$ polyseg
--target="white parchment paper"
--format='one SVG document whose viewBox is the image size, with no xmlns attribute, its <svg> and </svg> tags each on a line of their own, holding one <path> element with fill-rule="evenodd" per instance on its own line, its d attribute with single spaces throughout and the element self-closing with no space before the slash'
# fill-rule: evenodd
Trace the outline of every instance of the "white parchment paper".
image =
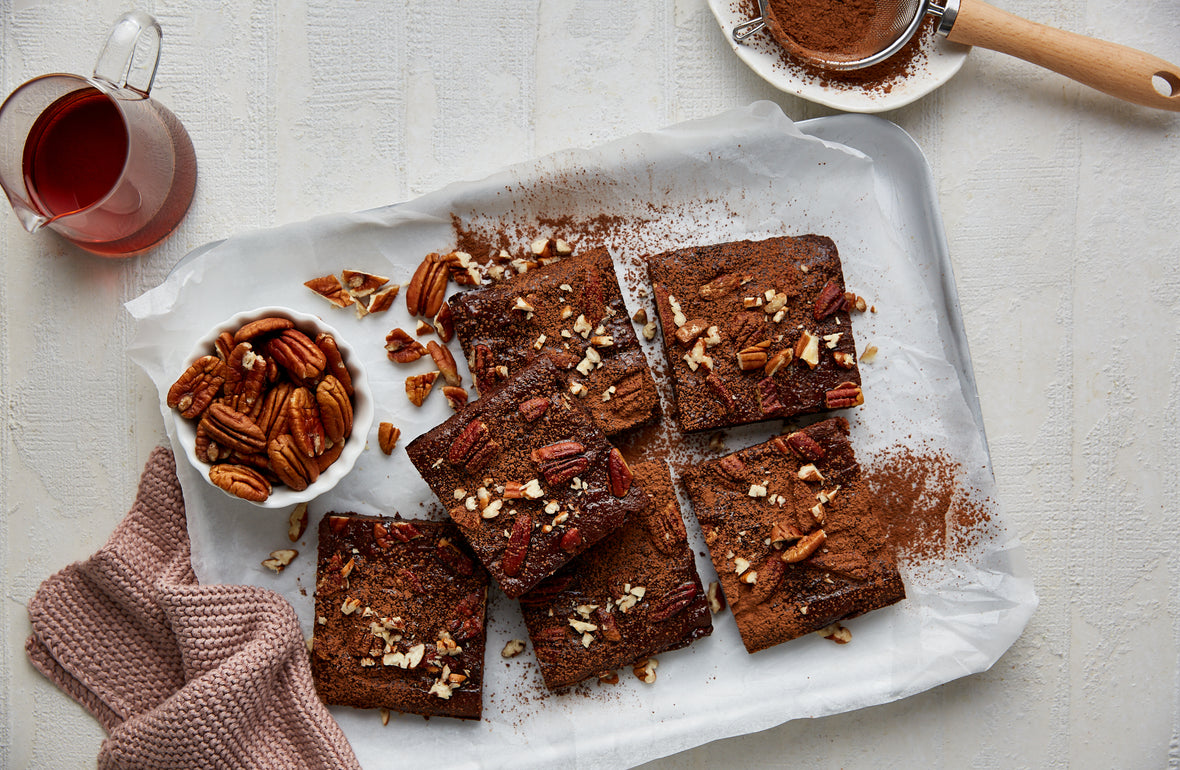
<svg viewBox="0 0 1180 770">
<path fill-rule="evenodd" d="M 641 254 L 698 243 L 814 232 L 832 236 L 840 249 L 848 286 L 877 304 L 880 312 L 853 319 L 859 350 L 872 343 L 882 351 L 875 364 L 861 367 L 866 404 L 850 413 L 853 443 L 862 459 L 903 443 L 942 452 L 960 462 L 971 503 L 989 510 L 993 534 L 973 550 L 905 572 L 907 600 L 846 623 L 854 639 L 842 647 L 814 635 L 751 656 L 745 653 L 729 612 L 715 616 L 715 633 L 686 649 L 661 656 L 656 685 L 643 685 L 626 671 L 617 686 L 585 685 L 559 697 L 545 694 L 531 652 L 506 662 L 497 654 L 507 639 L 525 636 L 517 608 L 494 590 L 490 604 L 484 719 L 477 723 L 396 715 L 383 728 L 375 711 L 333 709 L 365 768 L 414 767 L 445 761 L 447 767 L 628 766 L 717 739 L 757 731 L 791 719 L 827 715 L 898 699 L 991 666 L 1019 635 L 1037 603 L 1019 545 L 1003 526 L 984 438 L 966 400 L 964 381 L 945 352 L 947 297 L 933 295 L 922 275 L 932 257 L 910 233 L 924 224 L 887 221 L 874 195 L 874 161 L 859 152 L 804 135 L 771 103 L 759 103 L 721 115 L 627 138 L 595 149 L 563 152 L 514 167 L 481 181 L 453 185 L 408 203 L 239 235 L 186 258 L 163 284 L 126 305 L 137 321 L 131 356 L 157 384 L 168 434 L 176 441 L 174 416 L 162 403 L 197 338 L 238 311 L 279 304 L 324 317 L 359 351 L 373 388 L 377 412 L 368 447 L 340 486 L 311 503 L 312 520 L 293 565 L 277 577 L 259 565 L 271 550 L 286 546 L 286 511 L 267 511 L 233 500 L 207 484 L 175 445 L 192 540 L 194 568 L 203 583 L 248 583 L 274 588 L 290 600 L 311 635 L 317 522 L 327 510 L 440 517 L 441 511 L 400 447 L 451 413 L 438 393 L 419 410 L 407 402 L 404 376 L 433 368 L 428 359 L 402 368 L 386 361 L 383 337 L 395 326 L 414 329 L 401 300 L 386 314 L 359 319 L 331 306 L 302 286 L 307 279 L 348 268 L 372 271 L 405 283 L 425 253 L 455 248 L 452 213 L 467 221 L 531 223 L 609 215 L 633 224 L 605 238 L 626 275 Z M 403 428 L 402 442 L 391 458 L 378 451 L 375 424 L 385 419 Z M 775 423 L 728 432 L 727 451 L 765 439 L 780 427 Z M 688 507 L 684 509 L 704 581 L 715 579 Z M 647 302 L 630 279 L 623 288 L 633 309 Z M 661 355 L 653 343 L 646 352 L 654 363 Z M 578 246 L 578 233 L 556 232 Z"/>
</svg>

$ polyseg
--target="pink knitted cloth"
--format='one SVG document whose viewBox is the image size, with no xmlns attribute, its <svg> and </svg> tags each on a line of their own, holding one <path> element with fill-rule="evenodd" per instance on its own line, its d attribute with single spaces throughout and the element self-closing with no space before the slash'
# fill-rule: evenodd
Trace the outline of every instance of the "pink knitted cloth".
<svg viewBox="0 0 1180 770">
<path fill-rule="evenodd" d="M 172 452 L 161 447 L 152 452 L 142 477 L 134 505 L 103 548 L 85 562 L 75 563 L 45 581 L 28 606 L 33 629 L 25 647 L 32 664 L 93 714 L 109 733 L 98 755 L 99 768 L 360 768 L 346 738 L 315 692 L 304 640 L 293 608 L 284 598 L 269 590 L 251 586 L 199 585 L 192 570 L 183 501 Z"/>
</svg>

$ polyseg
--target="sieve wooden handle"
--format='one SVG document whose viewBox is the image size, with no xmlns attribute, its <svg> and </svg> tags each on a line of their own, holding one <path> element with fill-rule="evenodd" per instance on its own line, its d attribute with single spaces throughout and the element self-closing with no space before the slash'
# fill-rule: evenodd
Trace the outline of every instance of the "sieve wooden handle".
<svg viewBox="0 0 1180 770">
<path fill-rule="evenodd" d="M 1180 68 L 1159 58 L 1128 47 L 1053 28 L 1018 17 L 980 0 L 960 0 L 958 12 L 946 39 L 963 45 L 978 46 L 1013 56 L 1051 70 L 1110 95 L 1137 104 L 1172 111 L 1180 111 Z M 1157 82 L 1166 93 L 1157 90 Z"/>
</svg>

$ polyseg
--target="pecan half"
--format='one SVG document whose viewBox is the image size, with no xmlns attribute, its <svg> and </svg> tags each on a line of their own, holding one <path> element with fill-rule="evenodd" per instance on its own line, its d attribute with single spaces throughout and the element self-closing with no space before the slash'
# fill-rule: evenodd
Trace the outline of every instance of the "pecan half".
<svg viewBox="0 0 1180 770">
<path fill-rule="evenodd" d="M 585 449 L 582 444 L 571 440 L 564 440 L 532 450 L 530 456 L 534 463 L 540 464 L 550 461 L 564 458 L 583 453 Z"/>
<path fill-rule="evenodd" d="M 743 461 L 736 455 L 729 455 L 721 458 L 718 462 L 719 467 L 723 473 L 731 479 L 737 481 L 746 481 L 747 468 Z"/>
<path fill-rule="evenodd" d="M 405 383 L 405 390 L 410 401 L 416 406 L 420 407 L 423 403 L 431 391 L 438 376 L 438 372 L 430 372 L 407 377 Z"/>
<path fill-rule="evenodd" d="M 271 469 L 285 485 L 296 491 L 302 491 L 317 480 L 320 473 L 318 465 L 314 458 L 310 458 L 299 449 L 291 435 L 284 433 L 268 444 L 267 453 Z"/>
<path fill-rule="evenodd" d="M 821 320 L 844 309 L 845 299 L 843 289 L 834 281 L 829 280 L 824 286 L 817 298 L 813 310 L 814 320 Z"/>
<path fill-rule="evenodd" d="M 515 576 L 519 573 L 525 561 L 533 527 L 532 517 L 526 513 L 518 515 L 514 522 L 508 542 L 501 561 L 501 569 L 507 576 Z"/>
<path fill-rule="evenodd" d="M 735 410 L 737 405 L 736 400 L 728 388 L 716 373 L 711 372 L 706 378 L 706 384 L 727 412 L 731 412 Z"/>
<path fill-rule="evenodd" d="M 436 253 L 431 253 L 426 256 L 415 271 L 407 288 L 406 295 L 407 309 L 411 316 L 422 316 L 433 317 L 439 312 L 444 300 L 449 276 L 448 267 L 444 257 Z"/>
<path fill-rule="evenodd" d="M 386 349 L 388 358 L 396 363 L 409 363 L 417 360 L 427 353 L 427 349 L 418 342 L 406 332 L 400 328 L 394 328 L 386 337 Z"/>
<path fill-rule="evenodd" d="M 449 539 L 444 537 L 439 540 L 436 547 L 436 554 L 440 560 L 456 573 L 463 576 L 471 576 L 474 572 L 474 562 L 465 554 Z"/>
<path fill-rule="evenodd" d="M 222 360 L 212 354 L 200 358 L 191 365 L 170 388 L 166 400 L 168 406 L 179 410 L 183 418 L 190 419 L 197 417 L 210 405 L 220 392 L 226 379 L 227 371 L 226 366 Z"/>
<path fill-rule="evenodd" d="M 540 468 L 546 482 L 552 486 L 564 483 L 583 473 L 589 466 L 589 459 L 584 456 L 576 456 L 552 461 L 542 464 Z"/>
<path fill-rule="evenodd" d="M 766 377 L 760 381 L 758 394 L 759 400 L 759 408 L 762 415 L 771 416 L 779 414 L 785 410 L 785 406 L 780 399 L 778 389 L 774 381 L 771 377 Z"/>
<path fill-rule="evenodd" d="M 271 490 L 271 484 L 260 474 L 251 468 L 241 465 L 226 463 L 211 466 L 209 473 L 209 478 L 216 486 L 237 497 L 247 500 L 260 503 L 265 501 L 269 497 Z"/>
<path fill-rule="evenodd" d="M 341 442 L 351 434 L 353 423 L 353 409 L 351 401 L 341 382 L 333 375 L 328 375 L 317 385 L 315 395 L 326 438 L 333 442 Z"/>
<path fill-rule="evenodd" d="M 486 595 L 486 589 L 470 593 L 455 605 L 455 615 L 448 623 L 448 627 L 453 639 L 459 642 L 464 642 L 477 636 L 483 632 L 484 623 L 483 612 Z"/>
<path fill-rule="evenodd" d="M 427 351 L 443 376 L 448 385 L 455 386 L 461 386 L 462 380 L 458 373 L 456 362 L 449 349 L 432 340 L 427 343 Z"/>
<path fill-rule="evenodd" d="M 697 592 L 697 584 L 692 581 L 686 581 L 670 591 L 657 603 L 652 604 L 649 620 L 653 622 L 661 622 L 670 618 L 682 611 L 691 603 Z"/>
<path fill-rule="evenodd" d="M 266 444 L 266 439 L 260 428 L 248 417 L 221 403 L 213 403 L 205 412 L 200 424 L 211 441 L 215 442 L 224 450 L 249 454 L 264 451 Z"/>
<path fill-rule="evenodd" d="M 715 300 L 726 296 L 730 294 L 741 284 L 742 278 L 738 273 L 726 273 L 699 287 L 698 293 L 703 299 L 710 300 Z"/>
<path fill-rule="evenodd" d="M 309 389 L 305 387 L 296 387 L 291 392 L 285 405 L 286 428 L 291 434 L 298 448 L 309 458 L 322 454 L 326 448 L 324 427 L 316 400 Z"/>
<path fill-rule="evenodd" d="M 860 405 L 864 403 L 863 393 L 858 385 L 852 382 L 843 382 L 825 394 L 825 407 L 832 409 L 851 407 Z"/>
<path fill-rule="evenodd" d="M 612 494 L 616 497 L 625 497 L 630 488 L 633 480 L 633 474 L 621 452 L 616 448 L 612 448 L 608 456 L 608 473 Z"/>
<path fill-rule="evenodd" d="M 578 549 L 583 544 L 583 539 L 577 527 L 574 527 L 567 530 L 562 536 L 559 542 L 559 546 L 563 551 L 572 552 Z"/>
<path fill-rule="evenodd" d="M 535 397 L 522 402 L 519 406 L 519 410 L 521 414 L 527 422 L 532 422 L 538 419 L 545 414 L 551 403 L 549 399 L 545 397 Z"/>
<path fill-rule="evenodd" d="M 777 352 L 767 360 L 763 370 L 765 377 L 771 377 L 779 371 L 784 366 L 790 364 L 793 358 L 793 349 L 787 348 Z"/>
<path fill-rule="evenodd" d="M 488 445 L 494 443 L 486 424 L 478 419 L 473 419 L 459 434 L 452 442 L 448 450 L 447 459 L 450 464 L 456 466 L 466 465 Z"/>
<path fill-rule="evenodd" d="M 757 578 L 750 596 L 752 603 L 756 605 L 761 604 L 771 597 L 781 580 L 785 571 L 785 565 L 782 559 L 776 554 L 771 553 L 756 569 Z"/>
<path fill-rule="evenodd" d="M 813 554 L 826 539 L 826 534 L 823 529 L 818 529 L 804 536 L 793 545 L 783 550 L 781 558 L 786 563 L 796 563 L 805 560 Z"/>
<path fill-rule="evenodd" d="M 315 338 L 314 342 L 324 355 L 327 363 L 325 369 L 326 373 L 333 375 L 338 379 L 349 397 L 354 396 L 354 390 L 351 375 L 346 366 L 335 339 L 331 334 L 321 333 Z"/>
<path fill-rule="evenodd" d="M 752 346 L 744 348 L 737 353 L 737 359 L 739 368 L 743 371 L 752 371 L 762 368 L 766 365 L 768 360 L 767 351 L 770 345 L 770 340 L 764 340 Z"/>
<path fill-rule="evenodd" d="M 647 515 L 646 522 L 649 536 L 652 542 L 661 553 L 672 555 L 676 553 L 682 548 L 687 538 L 685 526 L 675 503 L 671 501 L 665 505 L 663 509 Z"/>
<path fill-rule="evenodd" d="M 706 319 L 693 319 L 688 321 L 677 329 L 674 335 L 679 343 L 685 347 L 691 346 L 697 338 L 704 334 L 710 324 Z"/>
<path fill-rule="evenodd" d="M 287 329 L 294 329 L 294 324 L 290 319 L 279 317 L 267 317 L 245 324 L 234 333 L 234 341 L 236 345 L 263 335 L 277 333 Z"/>
<path fill-rule="evenodd" d="M 826 454 L 826 450 L 805 432 L 799 431 L 787 435 L 785 439 L 786 445 L 799 456 L 806 460 L 813 462 L 822 459 Z"/>
<path fill-rule="evenodd" d="M 214 346 L 217 356 L 224 361 L 228 360 L 230 354 L 235 346 L 233 333 L 229 331 L 223 331 L 214 342 Z"/>
<path fill-rule="evenodd" d="M 482 344 L 478 344 L 474 347 L 470 363 L 471 371 L 477 388 L 481 395 L 487 393 L 495 384 L 499 376 L 490 348 Z"/>
<path fill-rule="evenodd" d="M 272 358 L 296 381 L 314 380 L 322 373 L 328 363 L 324 354 L 307 335 L 296 329 L 288 328 L 266 342 L 265 351 Z"/>
<path fill-rule="evenodd" d="M 326 448 L 323 453 L 315 459 L 321 473 L 322 473 L 333 463 L 338 459 L 342 452 L 344 447 L 344 442 L 338 442 Z"/>
</svg>

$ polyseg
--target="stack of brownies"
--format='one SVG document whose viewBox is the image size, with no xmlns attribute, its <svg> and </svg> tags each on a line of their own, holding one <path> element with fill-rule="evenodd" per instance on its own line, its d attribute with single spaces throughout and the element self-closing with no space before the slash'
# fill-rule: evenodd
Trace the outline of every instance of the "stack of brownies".
<svg viewBox="0 0 1180 770">
<path fill-rule="evenodd" d="M 491 581 L 520 605 L 545 686 L 556 690 L 686 645 L 712 632 L 710 599 L 698 574 L 666 457 L 629 457 L 612 444 L 660 417 L 659 396 L 607 250 L 598 248 L 456 295 L 447 304 L 480 397 L 407 445 L 408 456 L 449 513 L 449 523 L 331 513 L 320 523 L 313 670 L 322 699 L 334 704 L 476 719 L 481 713 L 487 589 Z M 646 259 L 680 431 L 696 432 L 850 407 L 863 403 L 850 315 L 857 299 L 846 291 L 836 246 L 829 238 L 811 235 L 680 249 Z M 844 419 L 837 417 L 775 435 L 764 443 L 696 465 L 681 476 L 745 647 L 752 653 L 903 599 L 904 588 L 859 472 Z"/>
</svg>

